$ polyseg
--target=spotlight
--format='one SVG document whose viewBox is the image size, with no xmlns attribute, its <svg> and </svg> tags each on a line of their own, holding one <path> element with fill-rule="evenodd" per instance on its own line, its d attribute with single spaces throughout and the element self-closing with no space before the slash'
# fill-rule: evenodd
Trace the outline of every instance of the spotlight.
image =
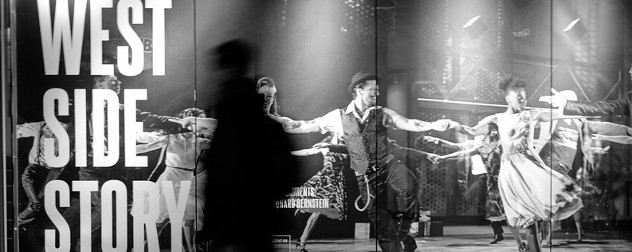
<svg viewBox="0 0 632 252">
<path fill-rule="evenodd" d="M 583 24 L 579 18 L 574 20 L 563 30 L 564 34 L 572 40 L 578 40 L 582 38 L 582 37 L 586 35 L 587 31 L 586 27 Z"/>
<path fill-rule="evenodd" d="M 479 15 L 470 19 L 463 27 L 465 31 L 471 38 L 475 39 L 477 38 L 484 33 L 488 29 L 487 26 L 483 20 L 482 20 L 480 15 Z"/>
</svg>

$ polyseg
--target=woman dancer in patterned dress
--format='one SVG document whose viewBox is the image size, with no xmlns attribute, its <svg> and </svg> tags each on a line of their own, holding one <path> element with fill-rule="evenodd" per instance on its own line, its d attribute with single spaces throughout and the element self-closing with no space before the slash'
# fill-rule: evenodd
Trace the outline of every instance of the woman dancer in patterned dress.
<svg viewBox="0 0 632 252">
<path fill-rule="evenodd" d="M 322 215 L 331 219 L 338 220 L 346 220 L 346 193 L 343 172 L 343 168 L 348 167 L 349 163 L 348 153 L 345 146 L 337 144 L 337 137 L 330 136 L 312 148 L 293 152 L 293 154 L 300 156 L 310 155 L 322 153 L 323 157 L 323 169 L 318 172 L 303 184 L 300 188 L 309 188 L 314 190 L 315 198 L 320 199 L 327 199 L 329 203 L 329 208 L 304 208 L 296 210 L 295 215 L 302 213 L 311 213 L 302 234 L 296 244 L 296 248 L 301 252 L 307 252 L 306 247 L 306 242 L 318 219 Z"/>
<path fill-rule="evenodd" d="M 546 165 L 535 151 L 533 147 L 533 131 L 535 122 L 556 119 L 560 119 L 560 115 L 552 111 L 525 111 L 527 103 L 526 98 L 525 82 L 510 78 L 500 81 L 500 89 L 505 92 L 505 96 L 508 107 L 506 112 L 493 115 L 486 118 L 473 128 L 463 126 L 462 130 L 473 135 L 480 135 L 489 133 L 489 122 L 495 122 L 498 126 L 499 138 L 503 151 L 501 159 L 498 181 L 499 192 L 502 200 L 508 224 L 513 227 L 528 228 L 527 237 L 529 251 L 540 251 L 540 246 L 537 238 L 536 224 L 538 220 L 564 219 L 570 216 L 582 207 L 582 203 L 578 195 L 580 188 L 566 175 L 553 170 Z M 527 250 L 526 246 L 520 244 L 519 249 L 523 251 Z"/>
<path fill-rule="evenodd" d="M 348 154 L 345 146 L 339 144 L 340 138 L 334 135 L 331 135 L 311 148 L 292 152 L 296 156 L 304 156 L 318 154 L 323 154 L 323 169 L 321 170 L 300 187 L 314 188 L 316 198 L 329 200 L 330 208 L 308 209 L 297 209 L 295 214 L 302 213 L 311 213 L 303 232 L 296 244 L 297 249 L 301 252 L 307 252 L 306 247 L 306 241 L 321 214 L 331 219 L 342 220 L 346 219 L 346 208 L 345 203 L 346 197 L 342 169 L 348 166 Z M 273 79 L 269 77 L 263 77 L 258 79 L 257 84 L 257 92 L 263 95 L 265 100 L 264 105 L 264 111 L 272 118 L 285 125 L 291 125 L 292 120 L 286 117 L 281 117 L 278 113 L 279 106 L 276 101 L 276 85 Z"/>
</svg>

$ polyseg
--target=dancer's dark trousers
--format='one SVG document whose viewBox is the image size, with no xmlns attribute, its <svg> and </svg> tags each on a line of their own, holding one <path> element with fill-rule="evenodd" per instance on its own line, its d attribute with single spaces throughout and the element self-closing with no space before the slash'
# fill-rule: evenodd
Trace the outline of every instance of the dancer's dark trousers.
<svg viewBox="0 0 632 252">
<path fill-rule="evenodd" d="M 371 224 L 376 228 L 376 232 L 379 244 L 383 251 L 387 252 L 394 251 L 403 251 L 401 243 L 406 238 L 405 234 L 409 231 L 411 222 L 415 218 L 417 210 L 416 193 L 418 185 L 414 174 L 404 165 L 401 162 L 394 160 L 379 168 L 375 172 L 372 168 L 366 173 L 370 180 L 369 186 L 371 194 L 375 195 L 375 199 L 372 199 L 367 210 Z M 358 182 L 363 201 L 366 202 L 367 186 L 363 176 L 357 176 Z"/>
</svg>

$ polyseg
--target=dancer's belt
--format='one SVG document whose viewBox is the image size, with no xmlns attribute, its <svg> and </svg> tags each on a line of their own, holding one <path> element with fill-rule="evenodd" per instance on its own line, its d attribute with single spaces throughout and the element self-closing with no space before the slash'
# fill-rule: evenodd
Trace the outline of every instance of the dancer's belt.
<svg viewBox="0 0 632 252">
<path fill-rule="evenodd" d="M 370 179 L 368 174 L 361 175 L 356 173 L 356 176 L 363 176 L 367 194 L 367 201 L 364 207 L 359 207 L 359 201 L 363 195 L 359 195 L 356 199 L 354 203 L 356 210 L 361 212 L 366 210 L 369 207 L 371 200 L 376 197 L 372 194 L 371 195 Z M 372 176 L 373 179 L 377 178 L 377 171 L 381 168 L 379 167 L 384 167 L 390 163 L 395 160 L 395 156 L 391 153 L 381 160 L 383 160 L 382 165 L 377 164 L 371 165 L 367 171 L 367 173 L 373 173 L 374 176 Z"/>
<path fill-rule="evenodd" d="M 179 167 L 171 166 L 167 166 L 169 167 L 181 170 L 188 171 L 194 171 L 194 169 L 188 168 Z"/>
<path fill-rule="evenodd" d="M 391 153 L 389 154 L 383 158 L 377 161 L 377 164 L 369 164 L 369 169 L 367 169 L 367 173 L 370 172 L 376 172 L 380 167 L 384 167 L 390 163 L 395 160 L 395 155 Z M 365 174 L 359 174 L 357 171 L 355 172 L 356 176 L 362 176 Z"/>
</svg>

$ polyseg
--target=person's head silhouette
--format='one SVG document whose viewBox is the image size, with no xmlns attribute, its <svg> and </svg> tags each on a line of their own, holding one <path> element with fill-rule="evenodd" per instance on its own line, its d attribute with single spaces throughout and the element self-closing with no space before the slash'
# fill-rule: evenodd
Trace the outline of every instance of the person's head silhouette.
<svg viewBox="0 0 632 252">
<path fill-rule="evenodd" d="M 216 63 L 219 68 L 225 70 L 231 70 L 233 74 L 241 76 L 247 73 L 250 67 L 256 56 L 256 47 L 252 44 L 244 39 L 235 39 L 223 43 L 216 47 L 213 52 L 217 59 Z"/>
</svg>

